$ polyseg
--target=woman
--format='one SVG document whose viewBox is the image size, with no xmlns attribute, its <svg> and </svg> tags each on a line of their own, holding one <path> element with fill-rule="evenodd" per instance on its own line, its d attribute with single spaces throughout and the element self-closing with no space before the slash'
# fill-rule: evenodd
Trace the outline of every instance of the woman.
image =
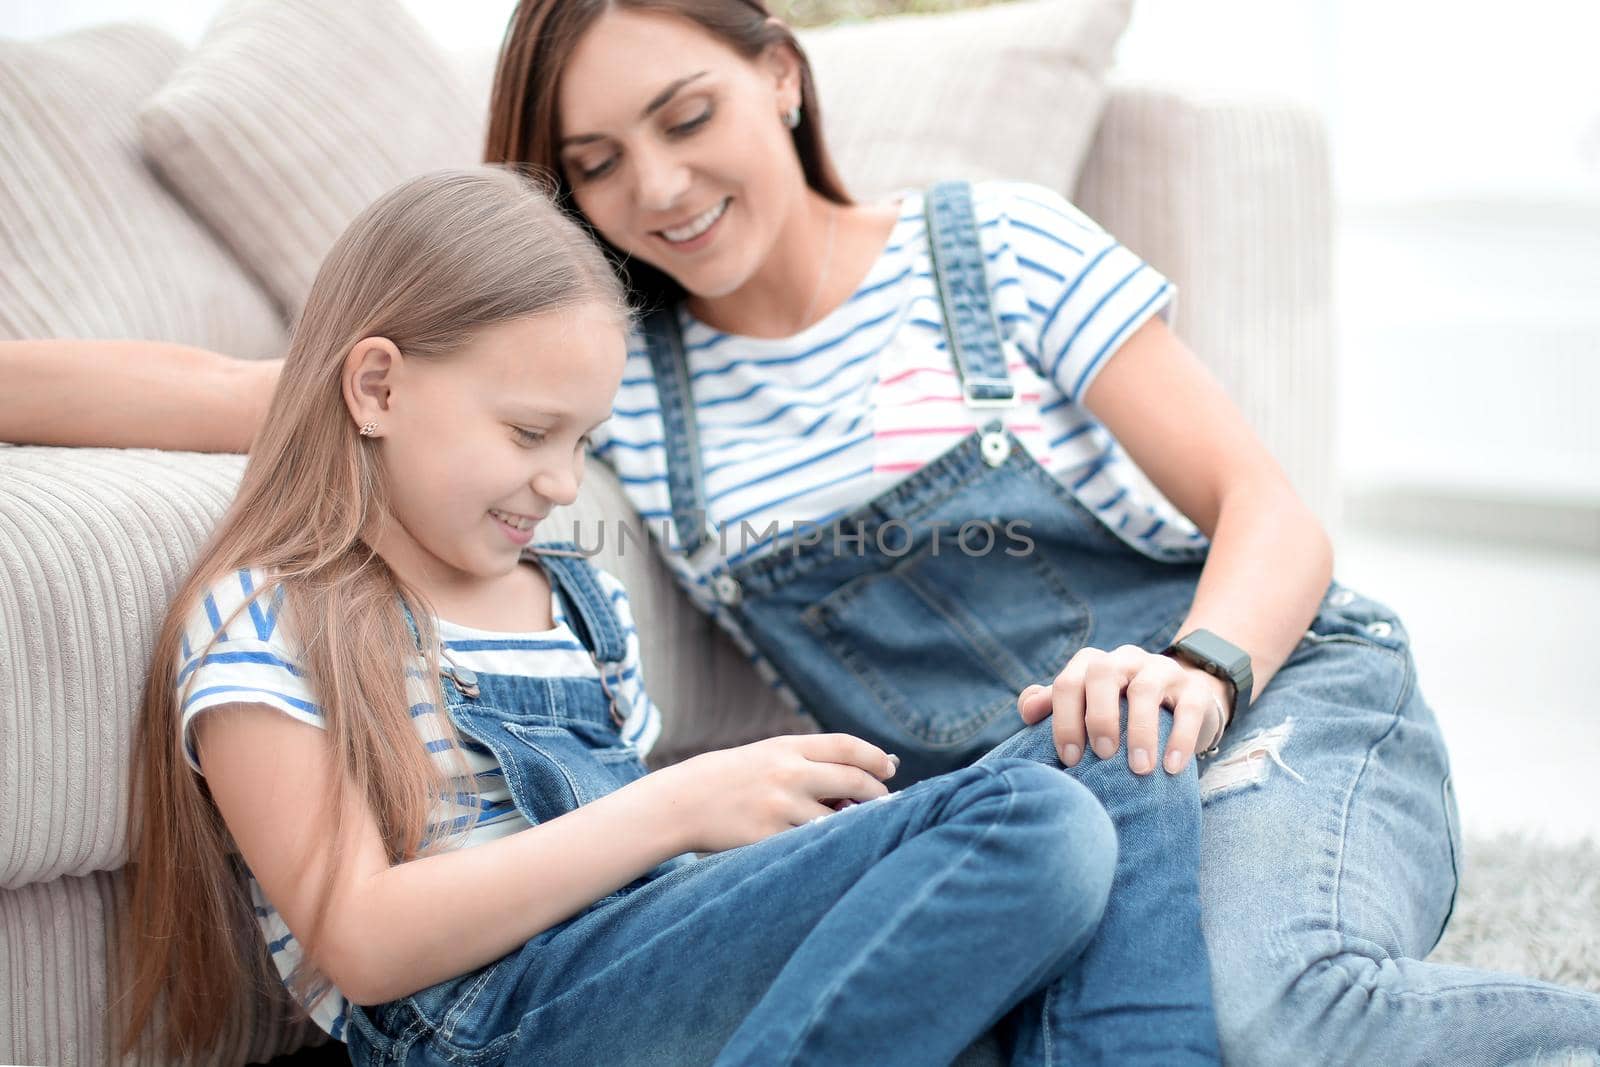
<svg viewBox="0 0 1600 1067">
<path fill-rule="evenodd" d="M 487 157 L 550 168 L 584 222 L 614 251 L 639 304 L 667 311 L 630 355 L 609 436 L 597 444 L 646 518 L 671 521 L 674 566 L 696 600 L 729 626 L 827 727 L 904 739 L 902 780 L 986 755 L 1023 755 L 1068 766 L 1123 757 L 1138 775 L 1181 774 L 1198 745 L 1227 725 L 1222 752 L 1206 776 L 1200 889 L 1224 1056 L 1230 1061 L 1499 1062 L 1558 1049 L 1595 1050 L 1600 998 L 1523 978 L 1420 963 L 1442 932 L 1457 889 L 1455 811 L 1441 736 L 1417 686 L 1404 627 L 1381 605 L 1332 584 L 1329 540 L 1218 386 L 1162 321 L 1171 286 L 1068 204 L 1035 187 L 981 186 L 972 192 L 986 292 L 1005 358 L 964 363 L 942 322 L 920 194 L 886 206 L 851 203 L 827 158 L 808 68 L 792 36 L 753 0 L 523 3 L 509 31 L 496 80 Z M 273 369 L 147 345 L 137 372 L 108 349 L 37 363 L 19 437 L 104 442 L 241 448 Z M 952 539 L 970 521 L 1037 519 L 1036 552 L 965 554 Z M 918 680 L 941 661 L 930 653 L 930 621 L 964 669 L 933 677 L 966 680 L 953 696 Z M 865 535 L 866 550 L 815 551 L 799 521 Z M 694 514 L 702 503 L 716 532 L 781 523 L 777 535 L 723 550 Z M 109 370 L 129 402 L 86 413 L 82 385 Z M 201 437 L 170 437 L 161 410 L 205 411 Z M 1125 840 L 1116 886 L 1166 842 Z M 905 564 L 876 535 L 897 519 L 910 529 Z M 1137 467 L 1178 510 L 1142 497 L 1128 467 Z M 1170 640 L 1199 633 L 1188 649 L 1164 655 Z"/>
</svg>

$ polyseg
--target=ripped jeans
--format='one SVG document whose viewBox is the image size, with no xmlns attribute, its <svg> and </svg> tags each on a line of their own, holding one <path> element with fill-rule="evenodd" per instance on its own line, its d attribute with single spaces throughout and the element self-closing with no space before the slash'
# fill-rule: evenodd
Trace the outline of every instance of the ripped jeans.
<svg viewBox="0 0 1600 1067">
<path fill-rule="evenodd" d="M 1218 755 L 1200 762 L 1203 829 L 1200 877 L 1202 911 L 1223 1060 L 1230 1064 L 1452 1064 L 1590 1064 L 1600 1062 L 1600 995 L 1519 976 L 1423 962 L 1443 933 L 1458 890 L 1462 840 L 1441 729 L 1419 691 L 1406 631 L 1391 609 L 1335 584 L 1302 642 L 1250 709 L 1231 726 Z M 1018 755 L 1058 765 L 1047 718 L 996 746 L 984 759 Z M 1114 888 L 1106 921 L 1121 906 Z M 1139 873 L 1118 869 L 1117 885 Z"/>
</svg>

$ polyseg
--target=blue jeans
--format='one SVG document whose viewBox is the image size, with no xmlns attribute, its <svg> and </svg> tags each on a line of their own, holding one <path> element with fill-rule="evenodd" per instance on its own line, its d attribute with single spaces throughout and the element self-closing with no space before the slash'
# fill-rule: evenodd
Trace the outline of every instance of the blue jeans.
<svg viewBox="0 0 1600 1067">
<path fill-rule="evenodd" d="M 1093 1003 L 1074 982 L 1086 947 L 1097 937 L 1117 860 L 1117 840 L 1101 803 L 1073 777 L 1029 759 L 995 759 L 934 778 L 753 843 L 678 867 L 551 928 L 495 963 L 400 1000 L 354 1011 L 348 1046 L 355 1064 L 535 1062 L 552 1065 L 818 1064 L 924 1067 L 952 1062 L 973 1040 L 995 1028 L 1011 1064 L 1085 1062 L 1084 1049 L 1127 1050 L 1135 1063 L 1144 1049 L 1160 1050 L 1153 1063 L 1217 1062 L 1207 996 L 1197 1020 L 1171 1011 L 1184 992 L 1148 980 L 1147 955 L 1163 951 L 1152 931 L 1127 930 L 1120 941 L 1129 951 L 1102 957 L 1096 980 L 1117 987 L 1120 1011 L 1077 1013 Z M 1169 816 L 1160 801 L 1170 790 L 1122 772 L 1123 815 L 1157 836 Z M 1145 909 L 1163 904 L 1170 887 L 1158 866 L 1123 891 L 1146 897 Z"/>
<path fill-rule="evenodd" d="M 1541 1063 L 1600 1063 L 1600 996 L 1518 975 L 1423 962 L 1444 931 L 1459 885 L 1461 833 L 1445 747 L 1438 723 L 1419 690 L 1407 633 L 1392 609 L 1348 589 L 1331 593 L 1304 639 L 1250 711 L 1230 729 L 1221 752 L 1206 763 L 1200 778 L 1204 831 L 1199 879 L 1223 1054 L 1229 1064 L 1339 1063 L 1399 1065 Z"/>
</svg>

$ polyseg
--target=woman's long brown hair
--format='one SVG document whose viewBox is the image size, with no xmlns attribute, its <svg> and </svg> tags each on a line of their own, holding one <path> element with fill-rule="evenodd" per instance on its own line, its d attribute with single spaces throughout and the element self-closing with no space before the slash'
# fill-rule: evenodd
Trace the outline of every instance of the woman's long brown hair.
<svg viewBox="0 0 1600 1067">
<path fill-rule="evenodd" d="M 438 701 L 432 614 L 420 592 L 403 584 L 370 545 L 376 526 L 388 518 L 387 490 L 373 441 L 358 436 L 340 392 L 344 357 L 362 337 L 386 336 L 411 359 L 445 359 L 484 326 L 594 303 L 626 316 L 620 287 L 596 248 L 541 190 L 510 170 L 483 167 L 425 175 L 385 195 L 353 221 L 324 260 L 295 329 L 282 374 L 233 503 L 177 594 L 158 636 L 137 724 L 129 874 L 132 883 L 119 999 L 126 1010 L 120 1050 L 130 1052 L 155 1018 L 164 1018 L 165 1053 L 176 1058 L 209 1048 L 244 990 L 276 983 L 231 853 L 229 831 L 183 755 L 179 682 L 185 620 L 208 588 L 238 568 L 262 568 L 272 579 L 256 596 L 284 595 L 281 619 L 291 620 L 339 774 L 324 798 L 330 850 L 346 839 L 344 797 L 363 797 L 377 821 L 391 862 L 405 862 L 447 840 L 428 840 L 429 817 L 439 797 L 454 792 L 419 740 L 409 714 L 404 675 L 419 650 L 398 607 L 403 599 L 417 620 Z M 328 987 L 312 965 L 322 927 L 320 917 L 310 930 L 294 930 L 303 947 L 303 965 L 291 978 L 296 993 L 313 998 Z M 336 861 L 321 891 L 326 904 Z"/>
<path fill-rule="evenodd" d="M 580 38 L 601 15 L 612 9 L 662 12 L 689 20 L 748 59 L 754 59 L 770 46 L 788 46 L 799 59 L 801 74 L 801 122 L 792 135 L 807 185 L 836 204 L 852 203 L 824 142 L 819 105 L 810 64 L 790 29 L 772 17 L 761 0 L 521 0 L 510 21 L 494 76 L 484 157 L 487 163 L 528 165 L 547 176 L 557 193 L 557 202 L 606 249 L 635 306 L 647 310 L 669 306 L 683 299 L 684 291 L 669 275 L 626 255 L 604 240 L 577 210 L 559 156 L 559 86 L 568 61 Z"/>
</svg>

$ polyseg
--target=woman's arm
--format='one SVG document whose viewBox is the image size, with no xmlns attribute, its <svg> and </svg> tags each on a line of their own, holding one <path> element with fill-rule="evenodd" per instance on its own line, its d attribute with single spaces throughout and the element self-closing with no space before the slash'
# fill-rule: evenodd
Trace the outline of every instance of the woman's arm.
<svg viewBox="0 0 1600 1067">
<path fill-rule="evenodd" d="M 1151 317 L 1117 351 L 1089 384 L 1082 403 L 1103 423 L 1153 484 L 1212 540 L 1193 600 L 1178 634 L 1204 627 L 1243 649 L 1251 658 L 1254 697 L 1262 692 L 1302 638 L 1331 579 L 1332 547 L 1318 520 L 1298 498 L 1287 477 L 1206 368 L 1158 317 Z M 1052 735 L 1063 764 L 1074 767 L 1088 744 L 1104 760 L 1119 749 L 1120 697 L 1126 691 L 1128 763 L 1134 773 L 1181 772 L 1199 744 L 1211 744 L 1226 720 L 1228 685 L 1200 669 L 1129 645 L 1115 650 L 1081 649 L 1048 686 L 1031 685 L 1018 696 L 1018 710 L 1025 724 L 1053 715 Z M 1160 706 L 1171 705 L 1175 719 L 1164 754 L 1157 750 Z"/>
<path fill-rule="evenodd" d="M 383 1003 L 492 962 L 673 856 L 690 850 L 651 775 L 553 820 L 490 842 L 389 866 L 375 821 L 363 798 L 352 798 L 344 821 L 351 830 L 335 856 L 328 823 L 315 798 L 327 795 L 334 767 L 325 732 L 262 705 L 243 704 L 207 710 L 196 718 L 193 729 L 210 792 L 246 862 L 292 931 L 309 931 L 329 864 L 336 864 L 322 942 L 313 961 L 346 996 L 360 1004 Z"/>
<path fill-rule="evenodd" d="M 48 340 L 0 342 L 0 441 L 28 444 L 151 448 L 216 452 L 246 452 L 261 422 L 276 383 L 281 361 L 244 361 L 190 346 L 148 341 Z"/>
<path fill-rule="evenodd" d="M 1089 385 L 1083 404 L 1105 425 L 1154 485 L 1212 540 L 1193 603 L 1178 633 L 1207 628 L 1250 653 L 1255 692 L 1258 696 L 1304 636 L 1332 576 L 1332 545 L 1322 526 L 1294 491 L 1287 477 L 1211 373 L 1159 317 L 1152 317 L 1126 341 Z"/>
</svg>

